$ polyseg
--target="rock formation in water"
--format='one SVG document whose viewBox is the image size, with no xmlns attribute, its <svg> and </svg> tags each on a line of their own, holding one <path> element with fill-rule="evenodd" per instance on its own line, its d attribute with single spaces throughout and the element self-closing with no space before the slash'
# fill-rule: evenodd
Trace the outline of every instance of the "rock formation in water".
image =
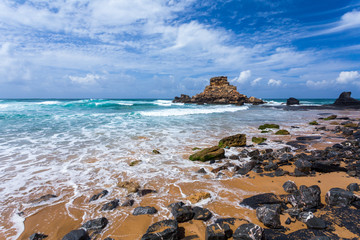
<svg viewBox="0 0 360 240">
<path fill-rule="evenodd" d="M 360 101 L 351 97 L 351 92 L 342 92 L 339 97 L 334 103 L 334 105 L 341 106 L 345 106 L 360 105 Z"/>
<path fill-rule="evenodd" d="M 289 105 L 287 106 L 292 105 L 299 105 L 300 103 L 298 99 L 291 97 L 288 99 L 287 100 L 286 105 Z"/>
<path fill-rule="evenodd" d="M 214 77 L 210 79 L 210 85 L 206 86 L 204 91 L 190 98 L 188 95 L 183 94 L 179 97 L 174 97 L 176 98 L 172 102 L 189 103 L 205 104 L 203 103 L 212 104 L 231 104 L 242 105 L 245 103 L 250 103 L 255 105 L 265 103 L 260 99 L 256 99 L 258 98 L 252 97 L 248 98 L 246 95 L 240 94 L 237 90 L 236 86 L 230 85 L 226 76 L 221 76 L 219 77 Z"/>
</svg>

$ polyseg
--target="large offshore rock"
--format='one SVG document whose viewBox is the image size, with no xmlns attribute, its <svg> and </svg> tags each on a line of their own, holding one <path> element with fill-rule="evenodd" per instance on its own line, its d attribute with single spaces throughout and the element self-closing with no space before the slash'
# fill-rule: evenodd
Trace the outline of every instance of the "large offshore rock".
<svg viewBox="0 0 360 240">
<path fill-rule="evenodd" d="M 203 162 L 212 160 L 216 160 L 221 159 L 225 157 L 225 150 L 217 146 L 213 146 L 215 147 L 206 148 L 191 155 L 190 155 L 189 159 L 193 161 L 201 161 Z"/>
<path fill-rule="evenodd" d="M 287 99 L 286 105 L 289 105 L 287 106 L 292 105 L 299 105 L 300 103 L 298 99 L 291 97 Z"/>
<path fill-rule="evenodd" d="M 246 145 L 246 134 L 235 134 L 237 135 L 229 136 L 224 138 L 219 141 L 219 145 L 217 145 L 221 148 L 228 147 L 241 147 Z"/>
<path fill-rule="evenodd" d="M 360 105 L 360 101 L 351 97 L 351 92 L 342 92 L 339 97 L 334 103 L 334 105 L 341 106 L 347 106 L 356 105 Z"/>
</svg>

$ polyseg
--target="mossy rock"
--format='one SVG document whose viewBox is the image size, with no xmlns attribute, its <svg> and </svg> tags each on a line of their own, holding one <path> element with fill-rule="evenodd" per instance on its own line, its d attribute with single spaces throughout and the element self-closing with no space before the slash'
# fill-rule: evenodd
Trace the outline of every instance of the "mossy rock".
<svg viewBox="0 0 360 240">
<path fill-rule="evenodd" d="M 289 131 L 288 131 L 284 129 L 280 129 L 282 130 L 278 130 L 275 134 L 276 135 L 289 135 L 290 134 Z"/>
<path fill-rule="evenodd" d="M 253 142 L 257 144 L 259 144 L 264 142 L 268 139 L 267 138 L 259 137 L 253 137 L 252 139 L 252 143 Z"/>
<path fill-rule="evenodd" d="M 344 125 L 344 127 L 353 128 L 357 128 L 358 126 L 358 124 L 354 123 L 348 123 Z"/>
<path fill-rule="evenodd" d="M 320 124 L 316 121 L 313 121 L 308 123 L 311 125 L 318 125 Z"/>
<path fill-rule="evenodd" d="M 160 151 L 156 150 L 155 148 L 152 152 L 155 154 L 161 154 Z"/>
<path fill-rule="evenodd" d="M 337 115 L 330 115 L 330 116 L 323 119 L 324 120 L 333 120 L 337 118 Z"/>
<path fill-rule="evenodd" d="M 193 150 L 191 151 L 201 150 L 201 148 L 195 147 L 191 149 Z"/>
<path fill-rule="evenodd" d="M 231 147 L 241 147 L 246 145 L 246 134 L 237 134 L 232 136 L 226 137 L 220 140 L 218 145 L 220 148 Z"/>
<path fill-rule="evenodd" d="M 216 160 L 221 159 L 225 157 L 225 151 L 224 149 L 217 146 L 212 146 L 214 147 L 206 148 L 191 155 L 190 155 L 189 159 L 193 161 L 201 161 L 203 162 L 212 160 Z"/>
<path fill-rule="evenodd" d="M 271 130 L 262 130 L 261 133 L 267 133 L 271 132 Z"/>
<path fill-rule="evenodd" d="M 136 160 L 131 162 L 130 161 L 129 166 L 135 166 L 141 163 L 143 161 L 139 160 Z"/>
<path fill-rule="evenodd" d="M 275 129 L 279 129 L 281 127 L 279 125 L 275 124 L 264 124 L 260 126 L 259 127 L 258 129 L 262 130 L 271 128 Z"/>
</svg>

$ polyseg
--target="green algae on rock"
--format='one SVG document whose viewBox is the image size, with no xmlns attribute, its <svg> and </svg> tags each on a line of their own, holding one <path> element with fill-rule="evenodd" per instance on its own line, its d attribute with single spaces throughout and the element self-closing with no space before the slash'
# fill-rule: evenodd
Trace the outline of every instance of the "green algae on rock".
<svg viewBox="0 0 360 240">
<path fill-rule="evenodd" d="M 277 124 L 264 124 L 260 126 L 259 127 L 258 129 L 262 130 L 270 128 L 278 129 L 281 127 Z"/>
<path fill-rule="evenodd" d="M 308 123 L 311 125 L 319 125 L 319 123 L 318 122 L 314 120 L 314 121 Z"/>
<path fill-rule="evenodd" d="M 252 140 L 252 142 L 259 144 L 264 142 L 268 139 L 267 138 L 259 137 L 253 137 Z"/>
<path fill-rule="evenodd" d="M 155 154 L 161 154 L 160 151 L 156 150 L 155 148 L 152 152 Z"/>
<path fill-rule="evenodd" d="M 288 131 L 284 129 L 280 129 L 282 130 L 278 130 L 275 134 L 276 135 L 289 135 L 290 134 L 289 131 Z"/>
<path fill-rule="evenodd" d="M 212 146 L 214 147 L 206 148 L 191 155 L 190 155 L 189 159 L 193 161 L 201 161 L 203 162 L 213 160 L 221 159 L 225 157 L 225 150 L 217 146 Z"/>
<path fill-rule="evenodd" d="M 218 145 L 220 148 L 231 147 L 241 147 L 246 145 L 246 134 L 237 134 L 232 136 L 226 137 L 220 140 Z"/>
<path fill-rule="evenodd" d="M 323 119 L 324 120 L 333 120 L 337 118 L 337 115 L 330 115 L 330 116 Z"/>
</svg>

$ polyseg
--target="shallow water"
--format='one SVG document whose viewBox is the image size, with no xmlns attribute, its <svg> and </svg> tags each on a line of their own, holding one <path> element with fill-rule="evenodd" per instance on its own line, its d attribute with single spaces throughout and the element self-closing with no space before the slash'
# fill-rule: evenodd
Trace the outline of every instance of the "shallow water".
<svg viewBox="0 0 360 240">
<path fill-rule="evenodd" d="M 194 147 L 206 147 L 215 145 L 221 137 L 245 132 L 248 136 L 259 136 L 258 126 L 264 123 L 277 123 L 287 130 L 293 125 L 305 124 L 315 112 L 292 112 L 258 106 L 224 106 L 175 104 L 168 100 L 106 100 L 92 99 L 64 100 L 50 99 L 48 100 L 0 100 L 0 194 L 0 234 L 8 239 L 16 239 L 22 231 L 24 218 L 36 213 L 48 205 L 64 203 L 67 209 L 77 207 L 74 201 L 82 197 L 88 198 L 96 189 L 107 189 L 118 196 L 127 195 L 116 187 L 117 181 L 135 179 L 144 187 L 154 187 L 164 198 L 168 193 L 164 191 L 174 185 L 181 192 L 181 185 L 192 184 L 197 181 L 205 182 L 193 171 L 206 164 L 192 162 L 186 159 Z M 214 196 L 218 196 L 220 191 L 225 191 L 216 180 L 208 179 L 208 190 Z M 52 201 L 34 205 L 29 201 L 49 193 L 57 195 Z M 84 213 L 82 218 L 87 220 L 97 214 L 88 209 L 81 209 Z M 310 127 L 306 126 L 300 129 L 291 129 L 292 133 L 300 133 Z M 128 165 L 135 160 L 142 160 L 140 164 L 134 167 Z M 280 105 L 283 101 L 270 101 L 268 105 Z M 318 100 L 306 100 L 311 104 L 319 104 Z M 162 154 L 156 155 L 151 152 L 157 148 Z M 26 212 L 25 216 L 19 216 L 19 212 Z M 239 192 L 239 196 L 246 193 Z M 267 148 L 274 146 L 270 144 Z"/>
</svg>

